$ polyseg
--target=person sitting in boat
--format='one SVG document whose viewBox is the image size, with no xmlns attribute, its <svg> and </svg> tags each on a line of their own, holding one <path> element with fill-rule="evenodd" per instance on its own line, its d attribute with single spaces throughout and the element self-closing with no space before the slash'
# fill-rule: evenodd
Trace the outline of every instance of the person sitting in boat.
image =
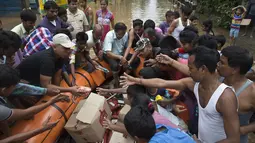
<svg viewBox="0 0 255 143">
<path fill-rule="evenodd" d="M 127 49 L 125 53 L 125 57 L 128 57 L 126 56 L 130 53 L 130 49 L 136 47 L 136 43 L 139 41 L 142 36 L 144 31 L 143 26 L 143 21 L 140 19 L 137 19 L 133 20 L 133 28 L 130 29 L 128 35 L 129 33 L 128 45 Z"/>
<path fill-rule="evenodd" d="M 131 55 L 128 55 L 127 60 L 124 56 L 125 49 L 127 48 L 128 44 L 128 35 L 126 32 L 127 28 L 125 24 L 121 22 L 115 24 L 114 30 L 108 32 L 105 38 L 103 48 L 104 53 L 103 58 L 110 66 L 111 69 L 113 73 L 114 82 L 114 87 L 117 88 L 119 87 L 119 73 L 122 66 L 125 70 L 133 69 L 136 69 L 139 64 L 138 64 L 134 62 L 130 65 L 128 65 L 128 59 L 131 58 Z"/>
<path fill-rule="evenodd" d="M 153 117 L 153 116 L 148 107 L 151 107 L 150 103 L 149 105 L 148 103 L 147 108 L 143 106 L 139 105 L 132 108 L 131 109 L 126 115 L 124 119 L 124 124 L 128 133 L 134 138 L 137 143 L 160 143 L 169 142 L 188 143 L 195 143 L 195 141 L 187 134 L 183 132 L 178 129 L 162 124 L 157 124 L 157 123 Z"/>
<path fill-rule="evenodd" d="M 92 55 L 94 54 L 90 54 L 91 59 L 99 58 L 97 59 L 102 60 L 103 58 L 103 54 L 101 38 L 103 33 L 103 26 L 99 24 L 96 24 L 93 28 L 93 29 L 86 32 L 85 32 L 88 36 L 87 44 L 85 50 L 89 53 L 92 48 L 94 51 L 95 56 Z"/>
<path fill-rule="evenodd" d="M 47 123 L 40 128 L 30 131 L 18 134 L 11 136 L 10 135 L 9 123 L 12 123 L 18 120 L 21 120 L 34 115 L 40 112 L 48 107 L 53 104 L 58 102 L 63 101 L 69 102 L 70 101 L 68 96 L 60 94 L 51 98 L 50 100 L 45 103 L 40 103 L 42 104 L 38 105 L 25 109 L 12 109 L 7 105 L 9 104 L 6 99 L 14 90 L 17 85 L 20 81 L 19 72 L 9 66 L 8 65 L 0 64 L 0 117 L 0 127 L 1 125 L 0 131 L 5 137 L 5 139 L 0 140 L 1 143 L 18 142 L 22 142 L 34 136 L 44 132 L 53 128 L 57 125 L 58 121 L 51 123 Z"/>
<path fill-rule="evenodd" d="M 28 57 L 24 60 L 22 62 L 17 68 L 19 70 L 21 78 L 27 81 L 32 85 L 36 85 L 47 88 L 52 88 L 57 89 L 61 92 L 72 92 L 76 95 L 81 93 L 87 93 L 87 89 L 83 90 L 81 90 L 81 88 L 77 86 L 65 88 L 64 87 L 60 87 L 61 76 L 63 64 L 65 59 L 68 59 L 72 51 L 72 47 L 76 45 L 70 40 L 68 36 L 62 33 L 59 34 L 56 34 L 53 38 L 53 43 L 52 47 L 48 49 L 34 54 Z"/>
<path fill-rule="evenodd" d="M 156 25 L 154 21 L 150 19 L 149 19 L 145 21 L 144 24 L 144 30 L 146 30 L 148 28 L 153 28 L 151 29 L 155 30 L 156 34 L 156 36 L 161 37 L 163 36 L 163 34 L 162 30 L 158 27 L 156 27 Z"/>
<path fill-rule="evenodd" d="M 84 32 L 80 32 L 76 34 L 76 39 L 75 39 L 72 41 L 76 43 L 76 46 L 74 46 L 74 50 L 73 50 L 71 55 L 70 57 L 70 61 L 71 73 L 73 78 L 72 82 L 72 86 L 75 86 L 75 79 L 76 81 L 75 74 L 75 69 L 80 68 L 84 69 L 85 70 L 89 73 L 92 73 L 96 68 L 101 67 L 98 63 L 90 58 L 90 54 L 87 45 L 88 45 L 87 40 L 88 42 L 88 35 Z"/>
</svg>

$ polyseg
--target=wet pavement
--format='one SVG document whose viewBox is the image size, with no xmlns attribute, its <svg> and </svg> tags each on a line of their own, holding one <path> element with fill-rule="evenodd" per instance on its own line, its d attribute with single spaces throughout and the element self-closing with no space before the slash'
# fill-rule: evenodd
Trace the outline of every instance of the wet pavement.
<svg viewBox="0 0 255 143">
<path fill-rule="evenodd" d="M 109 8 L 113 13 L 115 18 L 115 22 L 123 22 L 130 28 L 132 24 L 132 20 L 136 19 L 138 18 L 143 20 L 144 21 L 148 19 L 151 19 L 155 21 L 156 25 L 157 25 L 161 24 L 159 23 L 165 20 L 165 12 L 168 10 L 174 10 L 174 5 L 170 2 L 174 0 L 109 0 Z M 10 30 L 12 28 L 21 22 L 19 16 L 19 14 L 13 14 L 10 16 L 0 17 L 1 21 L 2 19 L 4 29 Z M 240 36 L 238 40 L 237 41 L 237 45 L 241 46 L 241 47 L 249 49 L 255 55 L 254 50 L 255 52 L 255 39 L 250 38 L 249 36 L 243 37 Z M 229 31 L 225 29 L 219 28 L 213 28 L 217 36 L 217 34 L 221 34 L 225 35 L 228 40 Z M 95 13 L 96 10 L 100 9 L 99 1 L 97 1 L 97 5 L 93 2 L 89 4 Z M 255 135 L 251 133 L 249 143 L 255 143 Z M 38 15 L 38 18 L 37 23 L 39 23 L 40 19 L 40 15 Z M 242 35 L 244 27 L 239 34 Z M 224 46 L 228 46 L 228 42 L 227 44 Z"/>
</svg>

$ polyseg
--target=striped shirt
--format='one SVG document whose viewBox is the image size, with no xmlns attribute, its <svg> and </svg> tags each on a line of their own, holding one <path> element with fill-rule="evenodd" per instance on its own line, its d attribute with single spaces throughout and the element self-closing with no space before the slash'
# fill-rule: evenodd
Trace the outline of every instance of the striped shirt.
<svg viewBox="0 0 255 143">
<path fill-rule="evenodd" d="M 243 15 L 237 15 L 235 14 L 231 17 L 233 17 L 232 21 L 231 28 L 238 29 L 240 29 L 240 27 L 243 17 L 244 19 Z"/>
</svg>

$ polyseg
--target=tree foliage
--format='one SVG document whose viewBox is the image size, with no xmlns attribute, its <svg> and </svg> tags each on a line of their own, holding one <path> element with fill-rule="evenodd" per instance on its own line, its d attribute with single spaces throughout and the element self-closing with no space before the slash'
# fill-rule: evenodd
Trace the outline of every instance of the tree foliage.
<svg viewBox="0 0 255 143">
<path fill-rule="evenodd" d="M 240 0 L 199 0 L 197 4 L 197 10 L 195 10 L 199 13 L 202 13 L 208 15 L 215 23 L 215 25 L 217 25 L 221 27 L 227 28 L 230 26 L 232 17 L 231 19 L 232 8 L 237 6 L 241 4 L 243 2 Z"/>
</svg>

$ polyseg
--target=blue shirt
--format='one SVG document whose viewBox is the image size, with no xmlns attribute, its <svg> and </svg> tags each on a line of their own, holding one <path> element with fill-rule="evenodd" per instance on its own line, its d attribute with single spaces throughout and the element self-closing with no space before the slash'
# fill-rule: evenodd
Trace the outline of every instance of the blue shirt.
<svg viewBox="0 0 255 143">
<path fill-rule="evenodd" d="M 45 16 L 41 22 L 40 22 L 39 26 L 47 28 L 53 35 L 55 34 L 57 29 L 64 28 L 68 28 L 69 26 L 68 24 L 64 22 L 58 17 L 56 18 L 55 23 L 56 21 L 56 26 L 51 23 L 51 21 L 49 21 L 49 19 Z"/>
<path fill-rule="evenodd" d="M 114 30 L 110 31 L 109 31 L 106 36 L 104 40 L 103 49 L 104 52 L 111 52 L 117 55 L 122 55 L 124 54 L 124 50 L 127 46 L 128 42 L 128 35 L 126 32 L 125 35 L 120 39 L 117 38 Z"/>
<path fill-rule="evenodd" d="M 158 132 L 153 136 L 149 142 L 150 143 L 195 143 L 195 141 L 187 134 L 183 132 L 178 129 L 173 128 L 168 126 L 157 124 L 156 127 L 156 129 L 160 129 L 159 128 L 163 127 L 163 130 Z"/>
</svg>

